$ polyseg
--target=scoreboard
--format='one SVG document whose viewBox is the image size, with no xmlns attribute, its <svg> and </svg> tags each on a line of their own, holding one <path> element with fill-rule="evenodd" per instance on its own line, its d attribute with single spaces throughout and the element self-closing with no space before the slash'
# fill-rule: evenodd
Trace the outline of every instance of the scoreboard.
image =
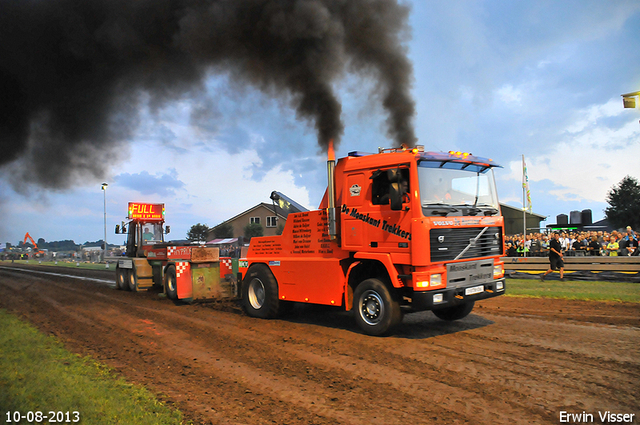
<svg viewBox="0 0 640 425">
<path fill-rule="evenodd" d="M 164 204 L 157 204 L 143 203 L 129 202 L 128 207 L 128 219 L 144 220 L 151 221 L 164 221 L 165 212 L 164 211 Z"/>
</svg>

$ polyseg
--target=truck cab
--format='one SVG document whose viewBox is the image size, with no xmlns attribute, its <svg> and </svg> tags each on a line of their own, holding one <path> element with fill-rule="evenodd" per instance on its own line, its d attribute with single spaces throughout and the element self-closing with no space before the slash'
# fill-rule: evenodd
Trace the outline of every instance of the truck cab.
<svg viewBox="0 0 640 425">
<path fill-rule="evenodd" d="M 140 257 L 144 256 L 144 251 L 143 246 L 156 245 L 163 244 L 165 231 L 164 222 L 137 220 L 133 220 L 122 226 L 121 231 L 118 227 L 115 232 L 124 231 L 127 235 L 126 249 L 125 256 L 130 257 Z"/>
<path fill-rule="evenodd" d="M 366 155 L 356 152 L 350 153 L 348 158 L 336 167 L 337 200 L 341 207 L 341 232 L 342 248 L 351 252 L 355 258 L 374 258 L 378 255 L 389 256 L 392 287 L 400 290 L 402 297 L 411 299 L 410 307 L 411 311 L 430 310 L 441 310 L 465 303 L 465 309 L 472 308 L 473 300 L 467 299 L 475 290 L 487 297 L 504 292 L 503 264 L 500 258 L 503 254 L 503 224 L 492 168 L 499 166 L 490 160 L 459 152 L 439 153 L 414 150 L 403 151 L 393 150 L 375 155 Z M 399 278 L 395 279 L 394 268 Z"/>
</svg>

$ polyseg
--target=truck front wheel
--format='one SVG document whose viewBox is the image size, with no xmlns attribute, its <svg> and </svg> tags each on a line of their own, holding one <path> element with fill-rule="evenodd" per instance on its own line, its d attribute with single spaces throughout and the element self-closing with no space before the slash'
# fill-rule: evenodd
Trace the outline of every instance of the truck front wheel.
<svg viewBox="0 0 640 425">
<path fill-rule="evenodd" d="M 353 303 L 353 310 L 355 311 L 356 321 L 365 334 L 376 336 L 384 335 L 402 321 L 402 315 L 399 303 L 392 295 L 387 286 L 379 279 L 372 278 L 364 281 L 357 286 L 354 294 Z"/>
<path fill-rule="evenodd" d="M 248 271 L 242 285 L 242 305 L 244 310 L 249 316 L 259 318 L 268 319 L 277 317 L 279 308 L 278 291 L 278 287 L 275 278 L 267 266 L 262 264 L 255 264 Z"/>
<path fill-rule="evenodd" d="M 475 302 L 474 301 L 470 301 L 459 305 L 452 307 L 441 309 L 433 310 L 434 315 L 443 320 L 450 321 L 458 320 L 463 318 L 470 314 L 474 306 Z"/>
<path fill-rule="evenodd" d="M 171 265 L 167 267 L 165 274 L 164 279 L 165 292 L 168 298 L 172 300 L 177 300 L 177 282 L 175 266 Z"/>
</svg>

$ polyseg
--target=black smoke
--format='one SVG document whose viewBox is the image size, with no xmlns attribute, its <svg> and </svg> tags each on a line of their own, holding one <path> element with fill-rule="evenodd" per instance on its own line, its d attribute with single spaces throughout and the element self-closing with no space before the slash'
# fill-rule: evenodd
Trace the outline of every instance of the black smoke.
<svg viewBox="0 0 640 425">
<path fill-rule="evenodd" d="M 67 187 L 74 178 L 91 175 L 97 178 L 103 175 L 138 125 L 140 100 L 144 93 L 154 109 L 172 100 L 195 97 L 210 73 L 226 72 L 236 83 L 253 85 L 267 95 L 290 99 L 298 117 L 315 126 L 319 144 L 324 147 L 330 138 L 339 141 L 344 127 L 341 117 L 341 105 L 333 89 L 334 82 L 351 72 L 376 80 L 376 93 L 387 113 L 388 135 L 398 144 L 414 145 L 415 137 L 412 125 L 415 104 L 411 98 L 412 67 L 406 55 L 408 7 L 393 0 L 0 0 L 0 167 L 21 162 L 21 179 L 47 187 Z"/>
</svg>

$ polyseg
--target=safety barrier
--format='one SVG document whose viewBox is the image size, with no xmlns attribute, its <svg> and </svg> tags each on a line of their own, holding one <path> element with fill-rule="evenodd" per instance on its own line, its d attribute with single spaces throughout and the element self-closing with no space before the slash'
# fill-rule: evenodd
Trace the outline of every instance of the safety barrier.
<svg viewBox="0 0 640 425">
<path fill-rule="evenodd" d="M 578 256 L 572 257 L 568 256 L 564 256 L 565 271 L 584 271 L 601 272 L 605 271 L 618 272 L 640 272 L 640 256 L 588 256 L 582 257 Z M 546 271 L 549 267 L 549 261 L 548 257 L 504 257 L 505 271 Z"/>
</svg>

